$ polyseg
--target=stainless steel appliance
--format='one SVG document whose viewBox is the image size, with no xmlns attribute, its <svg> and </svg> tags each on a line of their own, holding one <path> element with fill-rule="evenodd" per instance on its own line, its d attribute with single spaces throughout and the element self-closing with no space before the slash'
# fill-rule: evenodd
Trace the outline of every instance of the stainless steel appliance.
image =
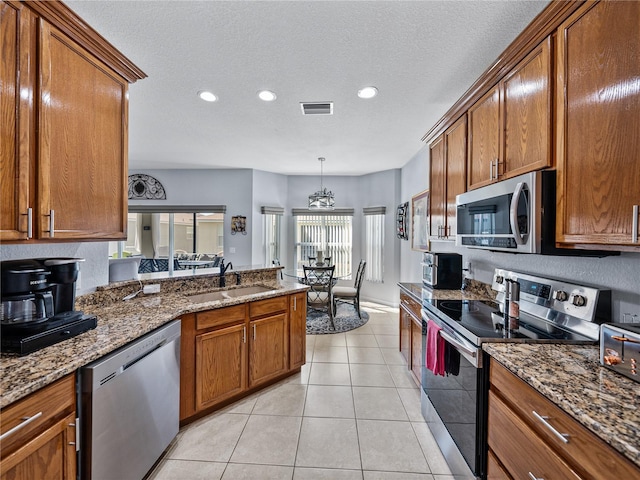
<svg viewBox="0 0 640 480">
<path fill-rule="evenodd" d="M 461 194 L 456 197 L 457 211 L 457 224 L 456 245 L 476 248 L 515 253 L 527 253 L 581 256 L 595 256 L 620 255 L 618 252 L 555 248 L 556 171 L 536 171 L 505 180 Z"/>
<path fill-rule="evenodd" d="M 0 344 L 2 353 L 16 353 L 24 355 L 72 337 L 96 327 L 97 321 L 96 316 L 89 316 L 75 310 L 75 289 L 81 258 L 49 258 L 47 259 L 31 259 L 13 260 L 0 262 L 1 277 Z"/>
<path fill-rule="evenodd" d="M 601 324 L 600 345 L 600 363 L 606 367 L 623 375 L 637 382 L 640 381 L 638 375 L 637 362 L 640 361 L 640 324 L 619 323 Z"/>
<path fill-rule="evenodd" d="M 87 480 L 141 480 L 177 434 L 179 427 L 179 396 L 180 320 L 176 320 L 148 334 L 107 356 L 80 369 L 80 422 L 82 434 L 80 453 L 80 478 Z"/>
<path fill-rule="evenodd" d="M 456 253 L 439 253 L 427 252 L 423 254 L 422 268 L 423 270 L 423 284 L 429 288 L 436 289 L 460 289 L 462 284 L 462 256 Z"/>
<path fill-rule="evenodd" d="M 598 340 L 599 324 L 609 320 L 611 309 L 611 291 L 499 269 L 495 269 L 492 287 L 497 293 L 496 301 L 448 300 L 433 299 L 433 291 L 423 288 L 422 308 L 423 330 L 423 351 L 429 355 L 427 339 L 430 321 L 440 328 L 439 335 L 443 340 L 447 374 L 443 376 L 435 374 L 426 367 L 422 368 L 422 413 L 455 475 L 473 478 L 484 478 L 486 470 L 486 432 L 488 377 L 488 363 L 482 352 L 482 344 L 486 342 L 535 342 L 596 344 Z M 517 330 L 506 329 L 503 308 L 506 279 L 518 282 L 520 286 L 520 316 Z"/>
</svg>

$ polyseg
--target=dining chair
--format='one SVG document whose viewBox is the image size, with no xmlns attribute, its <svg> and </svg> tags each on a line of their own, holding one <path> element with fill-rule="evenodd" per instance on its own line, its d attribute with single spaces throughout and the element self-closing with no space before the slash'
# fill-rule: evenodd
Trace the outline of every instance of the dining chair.
<svg viewBox="0 0 640 480">
<path fill-rule="evenodd" d="M 359 318 L 361 318 L 360 303 L 360 299 L 359 299 L 362 281 L 363 279 L 366 265 L 365 261 L 361 260 L 356 274 L 353 287 L 349 287 L 337 286 L 332 289 L 334 316 L 338 303 L 347 303 L 353 305 L 357 313 Z"/>
<path fill-rule="evenodd" d="M 333 314 L 333 300 L 332 296 L 333 278 L 335 266 L 324 267 L 316 266 L 303 266 L 304 276 L 304 283 L 310 287 L 307 293 L 307 306 L 308 310 L 324 312 L 328 314 L 332 327 L 335 330 Z"/>
</svg>

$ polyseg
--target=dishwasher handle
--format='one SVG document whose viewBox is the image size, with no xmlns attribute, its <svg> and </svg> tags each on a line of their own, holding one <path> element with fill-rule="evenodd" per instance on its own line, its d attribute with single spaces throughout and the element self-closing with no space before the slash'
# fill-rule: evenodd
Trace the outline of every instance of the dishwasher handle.
<svg viewBox="0 0 640 480">
<path fill-rule="evenodd" d="M 153 353 L 160 348 L 167 344 L 167 340 L 166 339 L 161 342 L 151 349 L 146 351 L 138 357 L 130 361 L 122 366 L 122 372 L 126 371 L 126 370 L 145 358 Z"/>
<path fill-rule="evenodd" d="M 152 353 L 167 345 L 179 340 L 181 331 L 181 320 L 176 320 L 159 328 L 90 364 L 81 368 L 82 384 L 82 392 L 89 392 L 97 390 Z"/>
</svg>

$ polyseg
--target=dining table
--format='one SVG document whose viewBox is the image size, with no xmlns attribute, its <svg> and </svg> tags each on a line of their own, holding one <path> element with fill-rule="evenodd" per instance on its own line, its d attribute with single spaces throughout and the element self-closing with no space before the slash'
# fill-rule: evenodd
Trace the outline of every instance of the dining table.
<svg viewBox="0 0 640 480">
<path fill-rule="evenodd" d="M 282 271 L 285 277 L 296 278 L 298 282 L 304 284 L 305 282 L 305 276 L 303 267 L 298 269 L 286 269 Z M 334 271 L 333 280 L 333 284 L 337 283 L 337 281 L 343 279 L 347 279 L 351 276 L 351 272 L 344 274 L 337 275 Z"/>
</svg>

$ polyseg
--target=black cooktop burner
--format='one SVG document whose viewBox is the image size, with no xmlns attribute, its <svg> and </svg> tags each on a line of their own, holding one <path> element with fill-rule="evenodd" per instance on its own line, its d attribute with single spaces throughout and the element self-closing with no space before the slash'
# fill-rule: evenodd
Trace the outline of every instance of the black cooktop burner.
<svg viewBox="0 0 640 480">
<path fill-rule="evenodd" d="M 519 328 L 515 332 L 504 329 L 504 319 L 497 303 L 489 300 L 446 300 L 422 299 L 424 303 L 441 318 L 446 317 L 448 324 L 477 345 L 489 341 L 525 340 L 530 339 L 548 341 L 579 342 L 594 342 L 590 339 L 578 334 L 567 331 L 553 324 L 526 314 L 521 314 Z"/>
</svg>

